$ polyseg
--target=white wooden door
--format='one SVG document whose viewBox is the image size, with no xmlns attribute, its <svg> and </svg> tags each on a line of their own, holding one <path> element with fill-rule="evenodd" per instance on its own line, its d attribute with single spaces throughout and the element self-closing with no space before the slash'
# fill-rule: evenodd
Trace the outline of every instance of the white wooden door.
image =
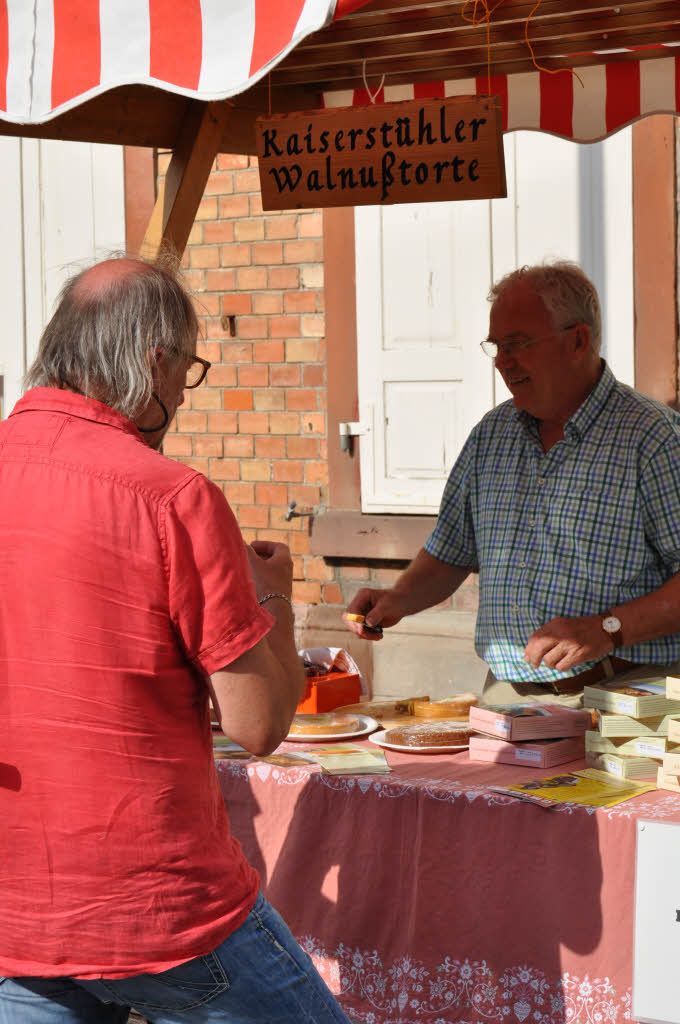
<svg viewBox="0 0 680 1024">
<path fill-rule="evenodd" d="M 94 259 L 125 246 L 123 156 L 122 147 L 74 143 L 4 138 L 0 140 L 0 213 L 4 227 L 0 297 L 4 313 L 4 328 L 0 338 L 0 375 L 2 379 L 2 417 L 7 416 L 22 392 L 22 378 L 36 351 L 41 331 L 53 311 L 54 302 L 65 278 Z"/>
<path fill-rule="evenodd" d="M 488 202 L 426 204 L 364 208 L 356 210 L 357 303 L 360 418 L 370 429 L 361 439 L 362 505 L 364 511 L 418 512 L 437 509 L 445 476 L 470 429 L 493 401 L 493 371 L 478 345 L 486 330 L 485 303 L 470 301 L 482 282 L 489 279 L 490 247 L 490 210 Z M 476 388 L 465 387 L 474 378 Z"/>
<path fill-rule="evenodd" d="M 629 128 L 602 143 L 586 147 L 538 133 L 520 132 L 505 136 L 508 199 L 355 209 L 359 418 L 366 431 L 360 438 L 363 512 L 436 513 L 447 476 L 471 428 L 493 406 L 510 395 L 478 344 L 488 331 L 488 292 L 492 282 L 515 267 L 556 257 L 577 260 L 596 283 L 602 300 L 605 326 L 603 351 L 619 379 L 633 383 L 632 194 L 631 141 Z"/>
</svg>

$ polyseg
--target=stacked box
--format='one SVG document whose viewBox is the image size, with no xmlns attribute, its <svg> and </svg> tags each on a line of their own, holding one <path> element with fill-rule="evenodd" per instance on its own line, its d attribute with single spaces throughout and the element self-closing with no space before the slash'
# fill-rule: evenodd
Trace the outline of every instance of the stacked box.
<svg viewBox="0 0 680 1024">
<path fill-rule="evenodd" d="M 662 676 L 636 680 L 632 671 L 624 678 L 584 688 L 584 703 L 596 710 L 596 729 L 588 732 L 585 739 L 587 765 L 621 778 L 634 779 L 658 779 L 662 761 L 680 738 L 680 678 L 675 689 L 669 687 L 668 677 Z"/>
<path fill-rule="evenodd" d="M 580 759 L 584 757 L 584 743 L 583 736 L 591 721 L 591 713 L 580 709 L 570 709 L 557 705 L 519 702 L 512 704 L 470 708 L 470 728 L 485 735 L 470 736 L 469 755 L 471 760 L 501 762 L 543 768 Z"/>
</svg>

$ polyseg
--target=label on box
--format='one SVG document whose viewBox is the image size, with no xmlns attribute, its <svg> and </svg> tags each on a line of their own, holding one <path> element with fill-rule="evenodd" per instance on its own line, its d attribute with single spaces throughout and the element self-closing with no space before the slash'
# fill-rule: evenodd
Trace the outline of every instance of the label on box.
<svg viewBox="0 0 680 1024">
<path fill-rule="evenodd" d="M 495 728 L 499 731 L 506 733 L 509 735 L 511 731 L 511 726 L 512 724 L 510 720 L 503 718 L 497 718 L 495 721 Z"/>
<path fill-rule="evenodd" d="M 623 776 L 623 767 L 610 759 L 606 755 L 602 755 L 603 762 L 606 766 L 606 770 L 611 774 L 619 776 Z"/>
<path fill-rule="evenodd" d="M 633 701 L 617 700 L 616 711 L 621 714 L 633 715 L 635 710 L 635 705 Z"/>
<path fill-rule="evenodd" d="M 656 745 L 651 744 L 647 742 L 638 740 L 635 746 L 637 754 L 647 756 L 654 758 L 658 758 L 662 756 L 663 752 L 663 749 Z"/>
<path fill-rule="evenodd" d="M 515 758 L 518 760 L 533 762 L 540 764 L 542 763 L 542 751 L 538 750 L 520 749 L 515 749 Z"/>
</svg>

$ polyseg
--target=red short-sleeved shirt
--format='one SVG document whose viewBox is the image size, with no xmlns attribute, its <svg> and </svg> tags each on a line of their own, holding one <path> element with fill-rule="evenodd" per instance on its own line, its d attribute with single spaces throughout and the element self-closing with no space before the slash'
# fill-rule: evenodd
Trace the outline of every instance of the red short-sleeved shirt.
<svg viewBox="0 0 680 1024">
<path fill-rule="evenodd" d="M 271 629 L 272 617 L 258 606 L 241 534 L 221 491 L 206 478 L 150 449 L 130 421 L 101 403 L 57 389 L 33 389 L 0 426 L 0 958 L 1 975 L 124 977 L 147 971 L 158 972 L 211 950 L 245 920 L 255 900 L 259 881 L 230 832 L 213 762 L 206 676 L 252 648 Z"/>
</svg>

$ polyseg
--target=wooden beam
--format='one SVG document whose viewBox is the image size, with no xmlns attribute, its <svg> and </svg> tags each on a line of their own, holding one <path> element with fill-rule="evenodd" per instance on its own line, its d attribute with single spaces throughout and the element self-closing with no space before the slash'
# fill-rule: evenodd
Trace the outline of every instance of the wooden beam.
<svg viewBox="0 0 680 1024">
<path fill-rule="evenodd" d="M 8 136 L 164 148 L 171 148 L 176 144 L 179 130 L 191 101 L 184 97 L 150 86 L 128 85 L 119 87 L 85 102 L 58 116 L 40 124 L 21 124 L 0 120 L 0 136 Z"/>
<path fill-rule="evenodd" d="M 319 108 L 323 106 L 320 94 L 315 88 L 303 88 L 289 87 L 272 94 L 267 83 L 258 85 L 234 98 L 219 148 L 219 152 L 232 154 L 253 155 L 257 154 L 255 124 L 257 117 L 269 113 L 278 114 Z"/>
<path fill-rule="evenodd" d="M 156 163 L 154 150 L 148 148 L 125 146 L 124 151 L 124 183 L 126 252 L 133 253 L 139 250 L 155 205 L 156 193 Z"/>
<path fill-rule="evenodd" d="M 386 21 L 384 16 L 377 16 L 369 22 L 347 27 L 343 21 L 335 23 L 337 27 L 314 34 L 296 48 L 285 60 L 285 66 L 289 68 L 300 64 L 311 65 L 328 53 L 333 60 L 344 60 L 343 46 L 367 46 L 380 43 L 388 47 L 392 44 L 429 45 L 430 39 L 446 35 L 460 39 L 460 46 L 470 46 L 481 38 L 485 46 L 487 41 L 487 23 L 475 26 L 460 15 L 422 14 L 415 18 L 418 12 L 407 11 L 398 19 Z M 623 0 L 618 15 L 612 12 L 611 3 L 603 10 L 596 7 L 583 10 L 580 1 L 567 17 L 564 3 L 560 2 L 560 9 L 549 8 L 550 4 L 544 2 L 529 23 L 530 40 L 544 38 L 561 38 L 576 34 L 629 31 L 651 26 L 657 28 L 678 19 L 678 0 L 657 0 L 652 11 L 644 1 L 629 2 L 623 12 Z M 508 42 L 525 37 L 528 8 L 525 17 L 502 15 L 506 8 L 500 7 L 488 25 L 489 43 Z M 372 56 L 372 51 L 366 51 L 366 56 Z"/>
<path fill-rule="evenodd" d="M 422 81 L 439 81 L 486 76 L 488 55 L 485 49 L 478 47 L 473 51 L 461 49 L 434 56 L 416 54 L 400 57 L 394 61 L 380 60 L 372 67 L 369 58 L 366 71 L 372 84 L 385 73 L 385 86 Z M 623 45 L 641 45 L 641 50 L 618 50 L 580 53 L 577 46 L 567 47 L 564 54 L 559 55 L 554 44 L 539 43 L 533 47 L 537 63 L 552 70 L 567 69 L 606 64 L 658 59 L 672 55 L 673 51 L 665 50 L 655 45 L 661 42 L 680 42 L 680 25 L 654 32 L 638 34 L 634 40 L 618 41 Z M 329 68 L 300 71 L 288 71 L 284 60 L 272 75 L 272 93 L 273 101 L 279 90 L 304 81 L 314 81 L 321 92 L 363 88 L 363 63 L 357 61 L 336 66 L 331 73 Z M 491 50 L 491 74 L 508 74 L 537 71 L 525 44 L 518 44 Z M 592 41 L 602 47 L 602 40 Z"/>
<path fill-rule="evenodd" d="M 380 515 L 333 509 L 314 517 L 311 528 L 310 552 L 329 558 L 353 558 L 391 560 L 410 560 L 424 544 L 436 523 L 436 516 Z"/>
<path fill-rule="evenodd" d="M 339 422 L 358 420 L 358 381 L 356 327 L 355 240 L 354 208 L 350 207 L 323 209 L 324 268 L 326 332 L 329 504 L 333 509 L 354 509 L 358 512 L 361 506 L 360 459 L 358 442 L 347 452 L 340 449 Z"/>
<path fill-rule="evenodd" d="M 675 191 L 677 177 L 676 156 L 676 125 L 674 116 L 658 115 L 643 119 L 633 127 L 633 242 L 635 314 L 635 385 L 638 390 L 676 408 L 678 393 L 678 358 L 677 354 L 678 314 L 677 276 L 678 270 L 678 234 Z"/>
<path fill-rule="evenodd" d="M 192 104 L 184 121 L 164 181 L 160 186 L 156 202 L 142 246 L 142 253 L 153 260 L 163 248 L 172 247 L 180 256 L 184 250 L 215 158 L 219 150 L 230 106 L 224 100 L 205 104 L 196 101 Z"/>
<path fill-rule="evenodd" d="M 464 10 L 469 21 L 472 17 L 471 0 L 382 0 L 374 1 L 352 12 L 315 33 L 313 39 L 339 31 L 345 27 L 371 24 L 381 20 L 411 17 L 421 20 L 425 18 L 446 16 L 450 19 L 460 16 Z M 538 6 L 535 0 L 503 0 L 492 8 L 490 22 L 495 23 L 519 17 L 525 18 L 531 15 L 533 20 L 546 14 L 559 13 L 569 14 L 574 12 L 622 9 L 634 5 L 654 10 L 659 0 L 616 0 L 616 4 L 609 0 L 545 0 Z"/>
</svg>

